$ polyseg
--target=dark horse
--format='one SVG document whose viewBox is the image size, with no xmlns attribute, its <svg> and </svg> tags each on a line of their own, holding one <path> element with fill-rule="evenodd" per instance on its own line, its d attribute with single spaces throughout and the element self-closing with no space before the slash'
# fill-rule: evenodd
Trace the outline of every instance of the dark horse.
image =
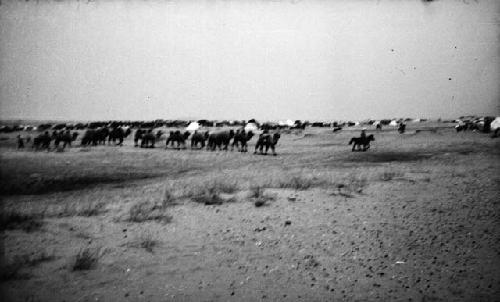
<svg viewBox="0 0 500 302">
<path fill-rule="evenodd" d="M 354 137 L 350 139 L 349 145 L 353 144 L 352 151 L 361 151 L 365 151 L 369 149 L 370 145 L 370 141 L 375 141 L 373 134 L 370 135 L 365 137 Z M 359 148 L 363 147 L 362 148 L 362 149 Z"/>
<path fill-rule="evenodd" d="M 257 142 L 255 146 L 254 154 L 256 154 L 258 149 L 259 149 L 260 154 L 268 155 L 267 154 L 269 148 L 271 148 L 273 155 L 276 156 L 275 147 L 280 137 L 280 133 L 275 133 L 272 135 L 268 133 L 265 132 L 260 135 Z M 265 151 L 263 153 L 263 151 L 264 146 L 265 147 Z"/>
<path fill-rule="evenodd" d="M 247 143 L 253 136 L 254 135 L 252 131 L 250 131 L 246 133 L 244 129 L 240 131 L 236 131 L 235 135 L 234 136 L 233 142 L 231 146 L 231 151 L 233 151 L 235 144 L 237 147 L 239 152 L 247 152 L 248 150 Z"/>
</svg>

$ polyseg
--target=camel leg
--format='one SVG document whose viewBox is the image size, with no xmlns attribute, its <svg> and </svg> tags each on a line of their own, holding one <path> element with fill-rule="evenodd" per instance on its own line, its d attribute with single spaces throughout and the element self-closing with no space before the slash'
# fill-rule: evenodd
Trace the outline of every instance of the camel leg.
<svg viewBox="0 0 500 302">
<path fill-rule="evenodd" d="M 257 154 L 257 151 L 259 147 L 259 143 L 258 142 L 255 146 L 254 154 Z"/>
</svg>

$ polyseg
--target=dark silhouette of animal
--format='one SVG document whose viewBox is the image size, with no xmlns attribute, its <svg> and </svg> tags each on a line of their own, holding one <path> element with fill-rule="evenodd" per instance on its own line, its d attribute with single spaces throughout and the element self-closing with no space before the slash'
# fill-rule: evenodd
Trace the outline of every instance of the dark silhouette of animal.
<svg viewBox="0 0 500 302">
<path fill-rule="evenodd" d="M 24 139 L 20 136 L 22 135 L 17 135 L 17 149 L 24 149 Z"/>
<path fill-rule="evenodd" d="M 219 150 L 227 150 L 231 140 L 234 136 L 234 130 L 230 129 L 232 130 L 222 130 L 210 133 L 208 139 L 207 150 L 215 151 L 218 147 Z"/>
<path fill-rule="evenodd" d="M 235 144 L 237 147 L 239 152 L 246 152 L 248 151 L 248 147 L 247 143 L 253 136 L 254 135 L 252 131 L 245 132 L 244 128 L 243 130 L 237 131 L 236 132 L 234 136 L 233 142 L 231 146 L 231 151 L 233 151 Z"/>
<path fill-rule="evenodd" d="M 205 143 L 209 136 L 209 135 L 208 131 L 202 132 L 195 131 L 192 135 L 191 138 L 191 149 L 198 148 L 198 144 L 200 144 L 200 146 L 199 148 L 201 149 L 205 147 Z"/>
<path fill-rule="evenodd" d="M 101 145 L 105 145 L 106 144 L 106 140 L 109 135 L 110 132 L 108 128 L 106 127 L 101 127 L 103 128 L 98 128 L 96 131 L 96 136 L 97 144 Z"/>
<path fill-rule="evenodd" d="M 156 140 L 160 140 L 161 136 L 163 135 L 163 131 L 162 130 L 158 130 L 155 136 L 156 136 Z"/>
<path fill-rule="evenodd" d="M 50 150 L 50 143 L 52 139 L 47 130 L 45 133 L 39 135 L 33 139 L 33 145 L 32 147 L 36 149 L 34 150 L 39 150 L 40 148 Z"/>
<path fill-rule="evenodd" d="M 360 150 L 364 151 L 368 150 L 370 146 L 370 142 L 373 141 L 375 141 L 373 134 L 371 134 L 365 137 L 354 137 L 350 139 L 349 145 L 353 144 L 352 151 L 358 150 L 359 152 Z"/>
<path fill-rule="evenodd" d="M 139 129 L 137 129 L 134 135 L 134 147 L 138 147 L 139 145 L 139 140 L 142 140 L 142 137 L 145 132 L 145 130 Z"/>
<path fill-rule="evenodd" d="M 402 134 L 404 133 L 406 128 L 406 124 L 402 123 L 400 123 L 398 127 L 398 131 L 401 135 Z"/>
<path fill-rule="evenodd" d="M 176 131 L 170 131 L 170 134 L 166 141 L 166 148 L 168 148 L 169 144 L 173 147 L 174 147 L 174 141 L 177 145 L 177 149 L 184 148 L 182 149 L 186 149 L 185 142 L 188 138 L 190 136 L 190 132 L 188 131 L 182 133 L 178 130 Z"/>
<path fill-rule="evenodd" d="M 112 141 L 115 145 L 123 146 L 124 137 L 125 139 L 128 135 L 126 131 L 121 127 L 118 126 L 118 127 L 113 128 L 109 133 L 108 139 L 108 143 L 109 145 Z M 118 140 L 118 143 L 116 143 L 116 140 Z"/>
<path fill-rule="evenodd" d="M 77 132 L 73 133 L 73 136 L 69 130 L 64 131 L 66 132 L 60 131 L 58 135 L 55 139 L 55 145 L 57 149 L 59 147 L 59 143 L 62 142 L 63 144 L 62 149 L 64 149 L 67 145 L 70 147 L 71 147 L 71 143 L 77 139 L 78 134 Z"/>
<path fill-rule="evenodd" d="M 100 145 L 100 144 L 105 145 L 106 141 L 107 136 L 108 137 L 109 133 L 109 129 L 105 128 L 89 129 L 87 130 L 82 138 L 81 145 L 85 146 L 89 146 L 91 145 L 95 146 Z"/>
<path fill-rule="evenodd" d="M 96 130 L 94 129 L 88 129 L 84 134 L 81 141 L 81 145 L 84 146 L 97 145 L 96 134 Z"/>
<path fill-rule="evenodd" d="M 153 148 L 155 147 L 156 137 L 152 129 L 151 129 L 146 132 L 148 133 L 144 133 L 141 138 L 141 148 Z"/>
<path fill-rule="evenodd" d="M 256 154 L 258 149 L 261 155 L 262 154 L 267 155 L 269 148 L 271 148 L 273 155 L 276 156 L 277 154 L 275 151 L 275 147 L 278 142 L 280 138 L 280 133 L 277 132 L 271 135 L 265 131 L 265 132 L 260 135 L 259 136 L 258 140 L 255 146 L 254 154 Z"/>
<path fill-rule="evenodd" d="M 61 134 L 62 136 L 62 132 L 63 131 L 59 132 L 56 130 L 55 129 L 52 133 L 51 138 L 51 140 L 54 140 L 54 144 L 56 149 L 58 148 L 60 142 Z"/>
</svg>

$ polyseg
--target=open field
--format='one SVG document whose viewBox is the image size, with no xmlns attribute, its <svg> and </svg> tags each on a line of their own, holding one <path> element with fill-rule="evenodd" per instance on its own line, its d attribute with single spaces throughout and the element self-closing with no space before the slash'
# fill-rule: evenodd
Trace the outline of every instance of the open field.
<svg viewBox="0 0 500 302">
<path fill-rule="evenodd" d="M 394 131 L 373 132 L 376 140 L 368 152 L 351 152 L 347 143 L 358 131 L 333 132 L 321 128 L 283 134 L 278 144 L 276 157 L 224 151 L 176 150 L 134 148 L 131 135 L 123 147 L 105 146 L 86 148 L 74 147 L 63 152 L 15 151 L 14 134 L 1 135 L 9 139 L 0 141 L 2 188 L 2 241 L 4 245 L 1 273 L 1 287 L 6 301 L 371 301 L 497 301 L 500 296 L 500 141 L 482 133 L 460 132 L 447 128 L 418 132 L 410 127 L 403 136 Z M 256 138 L 248 145 L 252 152 Z"/>
</svg>

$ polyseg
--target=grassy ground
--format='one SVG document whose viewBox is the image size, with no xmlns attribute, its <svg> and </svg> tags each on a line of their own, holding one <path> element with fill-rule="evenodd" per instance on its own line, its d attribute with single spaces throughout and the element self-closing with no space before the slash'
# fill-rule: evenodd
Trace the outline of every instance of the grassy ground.
<svg viewBox="0 0 500 302">
<path fill-rule="evenodd" d="M 16 151 L 13 145 L 13 135 L 1 139 L 2 215 L 0 224 L 5 251 L 2 261 L 2 285 L 7 298 L 17 301 L 96 301 L 121 301 L 125 299 L 151 301 L 215 301 L 224 300 L 317 301 L 344 300 L 491 301 L 500 295 L 500 272 L 497 265 L 500 256 L 499 193 L 500 142 L 480 133 L 456 133 L 450 128 L 416 132 L 416 126 L 410 125 L 408 133 L 401 135 L 394 131 L 374 132 L 376 140 L 368 152 L 351 152 L 347 143 L 358 131 L 331 132 L 323 128 L 283 134 L 277 149 L 278 156 L 263 156 L 246 153 L 217 151 L 146 149 L 134 148 L 130 137 L 123 147 L 101 146 L 88 149 L 77 147 L 61 152 Z"/>
</svg>

